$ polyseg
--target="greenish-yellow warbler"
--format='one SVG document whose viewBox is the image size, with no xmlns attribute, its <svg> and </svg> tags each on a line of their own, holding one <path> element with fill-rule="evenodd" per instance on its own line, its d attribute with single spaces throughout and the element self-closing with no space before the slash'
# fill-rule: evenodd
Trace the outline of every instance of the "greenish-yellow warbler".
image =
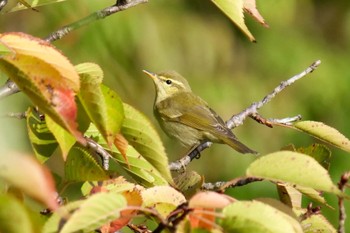
<svg viewBox="0 0 350 233">
<path fill-rule="evenodd" d="M 154 104 L 154 113 L 162 128 L 169 136 L 177 138 L 181 143 L 187 146 L 195 146 L 204 141 L 208 141 L 227 144 L 240 153 L 257 153 L 240 142 L 232 132 L 225 124 L 221 117 L 216 114 L 216 112 L 211 109 L 205 101 L 193 93 L 186 79 L 179 74 L 173 71 L 169 71 L 158 73 L 153 73 L 144 70 L 145 73 L 153 79 L 156 89 L 156 96 Z"/>
</svg>

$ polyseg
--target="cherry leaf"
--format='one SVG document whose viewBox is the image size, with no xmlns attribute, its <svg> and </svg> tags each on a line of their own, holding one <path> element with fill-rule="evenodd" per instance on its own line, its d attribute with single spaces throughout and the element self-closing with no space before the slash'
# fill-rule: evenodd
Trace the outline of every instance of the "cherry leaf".
<svg viewBox="0 0 350 233">
<path fill-rule="evenodd" d="M 0 41 L 16 53 L 0 57 L 0 69 L 5 72 L 10 79 L 15 82 L 20 89 L 30 98 L 33 103 L 39 107 L 42 112 L 50 116 L 53 120 L 64 128 L 73 135 L 80 143 L 85 144 L 86 141 L 83 136 L 78 130 L 76 121 L 77 113 L 77 107 L 75 101 L 75 94 L 79 91 L 80 85 L 79 76 L 73 66 L 66 57 L 61 54 L 57 49 L 45 41 L 23 33 L 6 33 L 0 35 Z"/>
<path fill-rule="evenodd" d="M 141 193 L 143 201 L 143 206 L 148 207 L 154 208 L 158 211 L 161 216 L 165 217 L 178 206 L 181 204 L 185 203 L 186 201 L 185 197 L 179 192 L 173 188 L 169 186 L 157 186 L 145 190 Z"/>
<path fill-rule="evenodd" d="M 54 136 L 47 127 L 46 122 L 38 112 L 33 108 L 29 108 L 26 113 L 27 126 L 29 138 L 32 147 L 37 159 L 43 164 L 54 152 L 57 149 L 58 145 L 57 141 Z"/>
<path fill-rule="evenodd" d="M 25 193 L 35 199 L 43 203 L 48 207 L 54 211 L 58 206 L 56 201 L 57 193 L 55 187 L 53 178 L 51 174 L 47 168 L 43 166 L 31 156 L 15 153 L 10 153 L 7 155 L 0 156 L 0 177 L 4 179 L 10 184 L 20 189 Z"/>
<path fill-rule="evenodd" d="M 60 232 L 63 233 L 68 233 L 75 232 L 81 230 L 85 232 L 89 232 L 94 230 L 99 227 L 113 220 L 118 219 L 121 215 L 121 211 L 127 206 L 127 202 L 125 198 L 120 194 L 109 192 L 111 193 L 107 193 L 102 192 L 91 196 L 80 205 L 67 221 Z"/>
<path fill-rule="evenodd" d="M 80 76 L 81 82 L 81 89 L 78 95 L 80 101 L 90 119 L 98 129 L 106 140 L 110 148 L 118 136 L 124 116 L 124 112 L 122 103 L 116 92 L 105 86 L 101 85 L 103 77 L 103 73 L 101 69 L 98 65 L 91 63 L 82 63 L 75 67 Z"/>
<path fill-rule="evenodd" d="M 224 208 L 223 212 L 224 216 L 221 225 L 225 233 L 226 232 L 240 232 L 244 233 L 253 232 L 280 233 L 285 232 L 302 233 L 303 231 L 301 226 L 298 221 L 281 211 L 267 204 L 265 204 L 259 201 L 237 201 Z"/>
<path fill-rule="evenodd" d="M 311 121 L 303 121 L 295 124 L 294 123 L 294 127 L 315 137 L 330 144 L 339 148 L 345 151 L 350 152 L 350 140 L 342 134 L 337 130 L 321 122 Z"/>
<path fill-rule="evenodd" d="M 295 152 L 287 151 L 280 151 L 263 156 L 251 163 L 246 172 L 248 176 L 253 176 L 261 178 L 268 179 L 273 181 L 286 182 L 312 188 L 318 190 L 329 192 L 342 196 L 345 195 L 333 183 L 326 169 L 321 166 L 315 159 L 307 155 Z"/>
<path fill-rule="evenodd" d="M 259 12 L 256 7 L 256 1 L 254 0 L 244 0 L 244 11 L 251 15 L 254 19 L 260 23 L 265 27 L 269 27 L 269 26 L 265 21 L 264 19 Z"/>
<path fill-rule="evenodd" d="M 242 0 L 212 0 L 213 3 L 233 21 L 240 30 L 253 42 L 255 42 L 255 39 L 248 29 L 246 25 L 245 26 L 243 11 L 244 1 Z"/>
</svg>

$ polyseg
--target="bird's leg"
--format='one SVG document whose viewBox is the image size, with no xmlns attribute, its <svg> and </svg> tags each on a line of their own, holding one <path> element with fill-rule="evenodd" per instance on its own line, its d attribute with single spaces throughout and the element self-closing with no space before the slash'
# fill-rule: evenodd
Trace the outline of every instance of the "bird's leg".
<svg viewBox="0 0 350 233">
<path fill-rule="evenodd" d="M 187 154 L 186 156 L 188 156 L 192 162 L 193 159 L 199 159 L 201 155 L 200 153 L 201 151 L 199 147 L 203 144 L 201 143 L 205 143 L 203 142 L 198 143 L 200 144 L 196 144 L 192 147 L 191 148 Z"/>
</svg>

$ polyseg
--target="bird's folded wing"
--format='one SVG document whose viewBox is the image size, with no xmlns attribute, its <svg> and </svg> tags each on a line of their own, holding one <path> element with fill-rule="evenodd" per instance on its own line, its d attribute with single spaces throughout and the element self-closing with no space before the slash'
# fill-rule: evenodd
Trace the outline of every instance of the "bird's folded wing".
<svg viewBox="0 0 350 233">
<path fill-rule="evenodd" d="M 196 96 L 191 93 L 181 93 L 181 95 L 176 95 L 164 100 L 158 104 L 158 111 L 160 116 L 164 119 L 170 121 L 178 122 L 193 128 L 204 131 L 212 133 L 215 135 L 220 134 L 227 134 L 227 128 L 225 128 L 224 122 L 213 110 L 208 107 L 206 102 L 200 98 Z"/>
</svg>

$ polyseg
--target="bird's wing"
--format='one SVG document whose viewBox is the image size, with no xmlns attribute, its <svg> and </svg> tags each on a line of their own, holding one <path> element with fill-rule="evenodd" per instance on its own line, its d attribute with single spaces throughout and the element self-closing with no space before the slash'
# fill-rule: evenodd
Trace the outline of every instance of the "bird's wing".
<svg viewBox="0 0 350 233">
<path fill-rule="evenodd" d="M 205 101 L 191 93 L 181 93 L 181 95 L 176 95 L 162 101 L 156 105 L 157 113 L 163 120 L 177 122 L 202 131 L 209 133 L 213 136 L 229 145 L 236 150 L 242 153 L 250 153 L 254 154 L 258 153 L 246 146 L 240 142 L 238 140 L 232 132 L 231 130 L 226 127 L 224 121 L 211 109 L 210 109 Z"/>
<path fill-rule="evenodd" d="M 232 132 L 227 129 L 224 122 L 213 110 L 209 108 L 206 102 L 199 97 L 189 92 L 188 93 L 184 92 L 166 99 L 157 104 L 157 109 L 160 116 L 164 119 L 170 121 L 178 122 L 193 128 L 211 133 L 214 135 L 222 134 L 222 136 L 228 134 L 234 137 Z"/>
</svg>

